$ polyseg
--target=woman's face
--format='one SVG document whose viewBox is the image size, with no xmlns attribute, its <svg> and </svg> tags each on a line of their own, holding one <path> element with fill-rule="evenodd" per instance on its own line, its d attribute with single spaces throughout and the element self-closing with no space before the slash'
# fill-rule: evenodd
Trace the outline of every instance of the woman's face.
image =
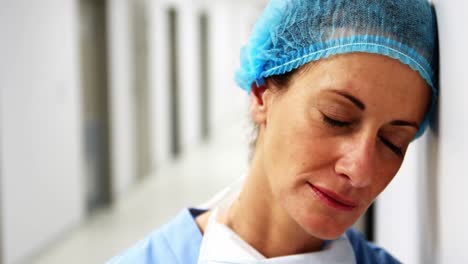
<svg viewBox="0 0 468 264">
<path fill-rule="evenodd" d="M 285 91 L 277 91 L 271 82 L 266 82 L 266 90 L 254 97 L 252 104 L 252 115 L 254 120 L 260 127 L 256 153 L 259 157 L 260 166 L 267 176 L 274 199 L 292 219 L 311 235 L 323 239 L 333 239 L 340 235 L 362 215 L 371 203 L 393 178 L 400 167 L 408 145 L 414 137 L 425 114 L 430 100 L 430 90 L 418 73 L 396 60 L 383 56 L 364 53 L 353 53 L 335 56 L 316 62 L 309 68 L 295 75 Z"/>
</svg>

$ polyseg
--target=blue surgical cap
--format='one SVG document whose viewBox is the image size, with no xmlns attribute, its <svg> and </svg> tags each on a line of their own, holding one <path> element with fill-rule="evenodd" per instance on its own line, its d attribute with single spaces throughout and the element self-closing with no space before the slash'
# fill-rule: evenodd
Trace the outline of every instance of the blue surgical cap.
<svg viewBox="0 0 468 264">
<path fill-rule="evenodd" d="M 307 63 L 334 55 L 355 52 L 364 52 L 384 55 L 396 59 L 417 71 L 430 87 L 432 91 L 431 106 L 418 132 L 417 137 L 423 134 L 435 105 L 437 94 L 436 74 L 437 64 L 437 30 L 435 13 L 430 3 L 426 0 L 272 0 L 265 9 L 256 24 L 248 42 L 241 50 L 241 63 L 240 68 L 236 73 L 235 79 L 239 86 L 248 92 L 255 81 L 260 86 L 267 77 L 287 73 Z"/>
</svg>

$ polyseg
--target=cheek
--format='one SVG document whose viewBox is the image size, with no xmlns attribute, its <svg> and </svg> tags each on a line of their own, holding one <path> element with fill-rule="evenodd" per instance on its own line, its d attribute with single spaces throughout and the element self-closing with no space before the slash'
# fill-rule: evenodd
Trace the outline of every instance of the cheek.
<svg viewBox="0 0 468 264">
<path fill-rule="evenodd" d="M 388 164 L 383 164 L 377 172 L 372 182 L 371 189 L 372 200 L 376 198 L 391 182 L 395 177 L 398 171 L 401 164 L 402 163 L 394 164 L 386 163 Z"/>
<path fill-rule="evenodd" d="M 280 113 L 271 119 L 265 132 L 263 154 L 264 152 L 264 163 L 266 174 L 269 179 L 273 193 L 277 196 L 284 196 L 288 193 L 299 188 L 305 182 L 304 175 L 307 174 L 309 178 L 311 174 L 323 170 L 327 171 L 332 170 L 333 164 L 336 159 L 336 143 L 332 138 L 325 135 L 323 125 L 317 121 L 313 122 L 299 111 L 295 113 L 291 111 Z"/>
<path fill-rule="evenodd" d="M 280 112 L 271 118 L 265 134 L 265 153 L 269 156 L 270 166 L 275 167 L 281 171 L 288 170 L 290 174 L 303 168 L 310 167 L 314 163 L 322 163 L 322 159 L 326 159 L 331 150 L 330 144 L 326 143 L 326 138 L 318 125 L 311 122 L 304 116 L 303 111 L 292 109 Z"/>
</svg>

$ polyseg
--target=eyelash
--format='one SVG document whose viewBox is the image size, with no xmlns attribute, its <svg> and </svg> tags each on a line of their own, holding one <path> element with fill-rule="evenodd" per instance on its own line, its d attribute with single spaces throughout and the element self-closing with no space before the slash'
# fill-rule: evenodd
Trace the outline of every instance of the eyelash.
<svg viewBox="0 0 468 264">
<path fill-rule="evenodd" d="M 402 157 L 403 155 L 402 149 L 396 146 L 386 139 L 382 137 L 380 137 L 380 140 L 396 154 L 397 156 Z"/>
<path fill-rule="evenodd" d="M 323 119 L 325 122 L 327 124 L 332 127 L 346 127 L 352 124 L 350 123 L 352 122 L 346 122 L 334 119 L 329 117 L 325 115 L 323 115 Z M 383 137 L 380 137 L 380 140 L 393 152 L 398 156 L 401 157 L 403 156 L 403 152 L 402 149 L 396 146 L 389 141 Z"/>
<path fill-rule="evenodd" d="M 334 119 L 329 117 L 325 115 L 323 115 L 323 118 L 325 122 L 329 125 L 333 127 L 345 127 L 351 125 L 351 122 L 347 122 Z"/>
</svg>

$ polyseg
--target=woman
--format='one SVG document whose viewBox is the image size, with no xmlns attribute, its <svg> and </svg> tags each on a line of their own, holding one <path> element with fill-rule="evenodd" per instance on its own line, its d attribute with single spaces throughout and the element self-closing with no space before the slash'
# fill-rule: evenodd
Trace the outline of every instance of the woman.
<svg viewBox="0 0 468 264">
<path fill-rule="evenodd" d="M 436 28 L 434 12 L 427 0 L 272 0 L 258 21 L 247 46 L 242 50 L 241 67 L 236 76 L 237 83 L 251 94 L 251 117 L 258 131 L 248 176 L 237 187 L 233 188 L 215 205 L 208 210 L 186 209 L 174 220 L 122 255 L 113 259 L 110 263 L 399 263 L 390 254 L 370 243 L 350 227 L 394 177 L 402 162 L 409 143 L 424 132 L 436 100 Z"/>
</svg>

